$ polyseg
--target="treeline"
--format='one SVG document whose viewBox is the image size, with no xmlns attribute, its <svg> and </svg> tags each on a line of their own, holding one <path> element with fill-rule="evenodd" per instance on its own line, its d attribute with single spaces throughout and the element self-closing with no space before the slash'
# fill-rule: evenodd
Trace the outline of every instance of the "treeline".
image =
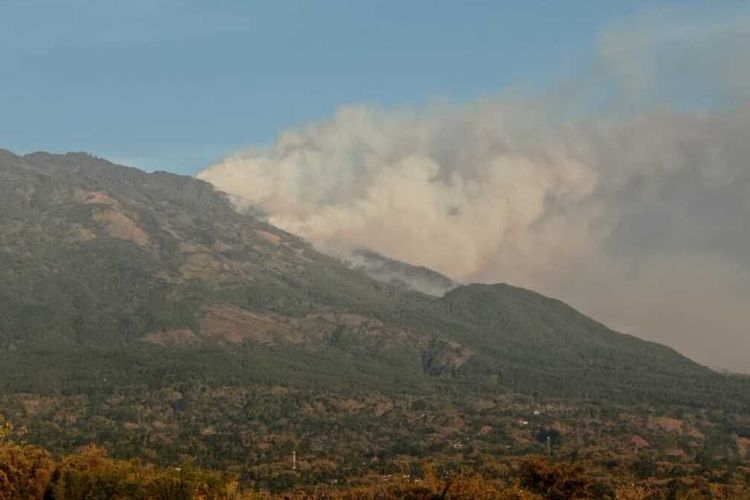
<svg viewBox="0 0 750 500">
<path fill-rule="evenodd" d="M 440 499 L 560 500 L 594 498 L 618 500 L 729 499 L 750 498 L 750 485 L 746 476 L 721 484 L 711 483 L 701 474 L 665 482 L 645 479 L 637 483 L 628 477 L 604 477 L 588 469 L 584 462 L 569 460 L 554 461 L 536 456 L 523 457 L 513 469 L 499 469 L 494 474 L 454 464 L 438 464 L 426 461 L 410 474 L 365 475 L 344 484 L 290 485 L 287 490 L 274 493 L 245 489 L 229 474 L 200 468 L 190 461 L 179 466 L 159 467 L 137 460 L 120 460 L 111 458 L 103 448 L 92 445 L 86 446 L 73 453 L 57 457 L 41 447 L 18 442 L 10 438 L 14 435 L 11 425 L 0 418 L 0 500 L 107 500 L 111 499 L 174 500 L 246 500 L 279 498 L 292 500 L 301 499 L 337 500 L 406 498 L 427 500 Z"/>
<path fill-rule="evenodd" d="M 352 486 L 321 485 L 294 489 L 274 495 L 265 492 L 243 491 L 236 481 L 226 474 L 199 468 L 192 463 L 183 464 L 179 467 L 156 467 L 137 460 L 119 460 L 111 458 L 103 448 L 90 445 L 58 458 L 42 447 L 16 442 L 11 438 L 14 433 L 11 424 L 0 417 L 0 500 L 32 499 L 59 500 L 157 499 L 170 500 L 214 499 L 243 500 L 266 498 L 371 499 L 402 498 L 425 499 L 442 498 L 465 499 L 515 499 L 519 500 L 585 498 L 590 495 L 592 483 L 580 466 L 570 464 L 550 465 L 539 459 L 529 459 L 522 465 L 518 479 L 510 484 L 503 478 L 488 479 L 475 472 L 456 470 L 438 472 L 431 464 L 424 464 L 418 477 L 400 474 L 362 478 L 362 485 Z"/>
<path fill-rule="evenodd" d="M 198 468 L 188 463 L 182 467 L 160 468 L 143 464 L 137 460 L 116 460 L 109 457 L 104 449 L 93 445 L 85 447 L 74 453 L 57 458 L 41 447 L 4 440 L 0 445 L 0 500 L 29 500 L 33 499 L 60 500 L 151 499 L 175 500 L 204 498 L 209 499 L 251 499 L 253 495 L 242 493 L 236 483 L 222 474 Z"/>
<path fill-rule="evenodd" d="M 243 491 L 235 481 L 223 474 L 198 468 L 188 464 L 181 467 L 161 468 L 143 464 L 136 460 L 118 460 L 108 457 L 104 449 L 94 446 L 87 446 L 75 453 L 56 459 L 41 447 L 5 442 L 0 445 L 0 500 L 32 499 L 61 500 L 155 499 L 164 500 L 182 500 L 205 499 L 248 500 L 266 498 L 311 499 L 376 499 L 399 498 L 424 499 L 512 499 L 516 500 L 589 498 L 591 491 L 591 481 L 585 476 L 581 467 L 573 465 L 550 466 L 542 461 L 530 460 L 524 464 L 520 478 L 510 485 L 502 480 L 485 478 L 477 473 L 457 473 L 439 476 L 432 467 L 426 466 L 421 479 L 401 475 L 370 480 L 368 484 L 340 487 L 328 485 L 295 489 L 274 495 L 263 492 Z"/>
</svg>

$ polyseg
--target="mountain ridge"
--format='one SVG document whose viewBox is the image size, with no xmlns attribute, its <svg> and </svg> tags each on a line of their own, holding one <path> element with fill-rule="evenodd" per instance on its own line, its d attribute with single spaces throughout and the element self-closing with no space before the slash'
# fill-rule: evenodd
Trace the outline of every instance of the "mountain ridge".
<svg viewBox="0 0 750 500">
<path fill-rule="evenodd" d="M 270 349 L 302 372 L 321 355 L 344 373 L 386 373 L 390 367 L 409 385 L 429 387 L 458 377 L 479 390 L 498 383 L 506 390 L 547 391 L 546 384 L 562 377 L 569 393 L 598 397 L 606 394 L 610 383 L 621 391 L 660 392 L 638 380 L 666 380 L 669 388 L 680 378 L 719 376 L 667 347 L 613 331 L 557 300 L 505 284 L 455 286 L 442 297 L 431 297 L 399 285 L 373 280 L 364 273 L 318 251 L 299 238 L 234 209 L 228 197 L 200 179 L 163 172 L 147 173 L 82 153 L 59 155 L 39 152 L 19 157 L 5 150 L 0 155 L 0 209 L 5 220 L 0 227 L 0 260 L 7 272 L 0 274 L 0 290 L 6 298 L 0 312 L 0 344 L 14 352 L 58 345 L 91 349 L 173 350 L 216 349 L 218 357 L 258 357 L 261 349 Z M 375 377 L 370 381 L 377 387 L 393 386 Z M 670 389 L 666 399 L 681 397 Z M 576 388 L 591 383 L 592 390 Z"/>
<path fill-rule="evenodd" d="M 146 173 L 83 154 L 59 155 L 40 153 L 20 157 L 0 150 L 0 413 L 30 431 L 22 439 L 63 454 L 95 442 L 117 457 L 174 466 L 191 460 L 235 474 L 245 484 L 279 493 L 301 484 L 342 483 L 412 470 L 421 463 L 466 464 L 479 471 L 495 459 L 511 467 L 517 455 L 555 453 L 555 457 L 586 455 L 604 471 L 612 467 L 614 452 L 624 468 L 652 456 L 633 449 L 633 441 L 666 458 L 677 442 L 695 460 L 721 452 L 729 461 L 744 449 L 736 436 L 750 436 L 750 378 L 718 374 L 661 345 L 617 333 L 558 300 L 506 284 L 459 285 L 441 296 L 425 295 L 402 283 L 376 280 L 344 260 L 321 253 L 305 241 L 233 207 L 231 200 L 203 181 L 167 173 Z M 425 276 L 420 269 L 386 262 L 389 270 L 401 268 Z M 299 470 L 289 470 L 292 452 L 299 456 Z"/>
</svg>

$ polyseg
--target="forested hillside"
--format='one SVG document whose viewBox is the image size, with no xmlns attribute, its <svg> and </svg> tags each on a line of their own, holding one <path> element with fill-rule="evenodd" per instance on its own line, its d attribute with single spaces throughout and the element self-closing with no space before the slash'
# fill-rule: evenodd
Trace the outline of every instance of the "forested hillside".
<svg viewBox="0 0 750 500">
<path fill-rule="evenodd" d="M 628 470 L 644 449 L 654 461 L 667 449 L 681 450 L 695 464 L 702 455 L 739 467 L 746 461 L 750 384 L 745 377 L 720 375 L 689 360 L 669 348 L 615 332 L 556 300 L 505 284 L 458 286 L 441 297 L 419 293 L 393 279 L 373 280 L 360 268 L 320 253 L 304 241 L 234 208 L 226 197 L 203 181 L 165 173 L 146 173 L 83 154 L 19 156 L 0 150 L 0 413 L 29 430 L 25 439 L 62 453 L 95 442 L 119 457 L 143 457 L 166 466 L 194 457 L 200 465 L 230 470 L 247 483 L 284 490 L 299 482 L 340 481 L 431 457 L 481 464 L 483 455 L 539 453 L 591 453 L 590 460 L 607 460 L 599 448 L 604 427 L 611 445 L 622 449 L 618 466 Z M 656 418 L 669 417 L 681 423 L 664 443 Z M 292 474 L 286 464 L 295 449 L 304 459 Z M 424 269 L 417 275 L 455 286 Z M 650 444 L 636 449 L 629 443 L 636 436 Z M 548 450 L 546 435 L 554 430 L 554 447 Z M 390 263 L 388 273 L 401 268 Z"/>
</svg>

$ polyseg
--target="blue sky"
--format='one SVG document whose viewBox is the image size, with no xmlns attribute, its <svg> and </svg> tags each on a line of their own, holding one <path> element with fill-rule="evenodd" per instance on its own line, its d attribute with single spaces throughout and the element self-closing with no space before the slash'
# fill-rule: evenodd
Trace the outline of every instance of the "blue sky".
<svg viewBox="0 0 750 500">
<path fill-rule="evenodd" d="M 467 100 L 512 86 L 532 91 L 591 63 L 602 31 L 654 7 L 657 2 L 581 1 L 356 1 L 346 0 L 296 1 L 149 1 L 81 0 L 58 1 L 0 0 L 0 146 L 23 154 L 36 150 L 89 152 L 143 168 L 194 173 L 228 153 L 250 145 L 269 144 L 280 130 L 326 116 L 342 104 L 364 102 L 387 107 L 422 103 L 431 99 Z M 724 10 L 737 7 L 731 2 L 722 2 Z M 695 2 L 695 8 L 704 8 L 709 2 Z"/>
</svg>

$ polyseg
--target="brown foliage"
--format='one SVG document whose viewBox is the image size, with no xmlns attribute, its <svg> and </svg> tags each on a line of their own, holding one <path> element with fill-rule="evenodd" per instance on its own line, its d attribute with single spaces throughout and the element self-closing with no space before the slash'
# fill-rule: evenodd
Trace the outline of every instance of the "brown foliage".
<svg viewBox="0 0 750 500">
<path fill-rule="evenodd" d="M 104 448 L 89 446 L 55 461 L 47 451 L 35 446 L 18 444 L 6 439 L 13 429 L 0 419 L 0 500 L 34 499 L 63 500 L 86 500 L 133 499 L 154 500 L 228 499 L 238 500 L 250 497 L 240 491 L 236 484 L 223 478 L 220 474 L 199 469 L 188 464 L 180 468 L 159 468 L 143 465 L 136 461 L 116 460 L 108 457 Z"/>
<path fill-rule="evenodd" d="M 522 485 L 550 500 L 565 500 L 589 497 L 592 483 L 590 478 L 586 476 L 584 469 L 581 465 L 573 463 L 565 463 L 551 464 L 537 456 L 524 460 L 521 466 L 520 475 Z"/>
<path fill-rule="evenodd" d="M 51 477 L 54 462 L 47 451 L 32 446 L 18 445 L 11 443 L 2 443 L 0 447 L 0 500 L 41 498 Z"/>
</svg>

